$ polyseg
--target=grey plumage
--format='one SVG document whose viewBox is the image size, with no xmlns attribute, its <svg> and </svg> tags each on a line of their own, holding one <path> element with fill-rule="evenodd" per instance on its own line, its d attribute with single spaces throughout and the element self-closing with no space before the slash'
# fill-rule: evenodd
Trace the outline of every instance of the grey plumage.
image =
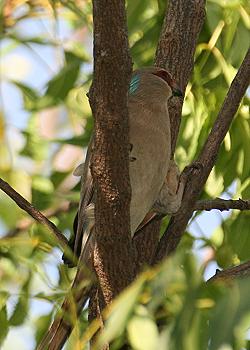
<svg viewBox="0 0 250 350">
<path fill-rule="evenodd" d="M 151 67 L 135 71 L 132 76 L 129 96 L 128 100 L 129 120 L 129 137 L 131 148 L 129 171 L 132 194 L 130 208 L 131 235 L 133 236 L 139 226 L 141 228 L 144 219 L 150 210 L 154 207 L 156 212 L 159 207 L 161 214 L 165 208 L 165 214 L 174 212 L 169 204 L 169 200 L 175 200 L 174 196 L 165 198 L 169 191 L 167 183 L 165 182 L 170 164 L 171 150 L 171 141 L 170 124 L 167 101 L 172 95 L 172 88 L 177 89 L 172 81 L 170 76 L 165 70 L 155 67 Z M 93 146 L 93 142 L 91 139 L 86 159 L 81 182 L 81 196 L 78 213 L 78 223 L 74 248 L 75 255 L 79 250 L 79 245 L 82 239 L 82 260 L 89 266 L 89 261 L 93 247 L 94 236 L 92 235 L 88 225 L 86 231 L 86 215 L 93 215 L 94 206 L 89 204 L 94 202 L 94 194 L 93 183 L 89 168 Z"/>
</svg>

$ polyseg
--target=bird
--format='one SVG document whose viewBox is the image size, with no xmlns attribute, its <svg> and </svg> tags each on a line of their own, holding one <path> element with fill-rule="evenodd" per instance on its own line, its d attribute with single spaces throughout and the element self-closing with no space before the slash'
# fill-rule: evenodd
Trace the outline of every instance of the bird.
<svg viewBox="0 0 250 350">
<path fill-rule="evenodd" d="M 130 217 L 131 238 L 144 226 L 157 215 L 173 214 L 179 209 L 184 189 L 184 183 L 180 181 L 178 166 L 171 158 L 171 137 L 170 120 L 168 110 L 168 101 L 173 96 L 183 96 L 182 92 L 168 71 L 160 67 L 146 67 L 133 71 L 131 79 L 128 94 L 129 136 L 129 172 L 131 188 Z M 81 186 L 79 207 L 74 223 L 74 237 L 72 241 L 74 254 L 79 258 L 78 266 L 72 289 L 77 287 L 84 278 L 85 264 L 91 271 L 91 257 L 95 240 L 94 223 L 95 191 L 90 169 L 94 145 L 93 136 L 88 147 L 85 163 L 81 164 L 75 171 L 74 174 L 81 177 Z M 59 349 L 68 336 L 72 328 L 62 317 L 54 321 L 50 329 L 52 331 L 44 337 L 44 344 L 51 344 L 51 349 Z M 75 293 L 74 298 L 77 305 L 78 314 L 87 298 L 88 289 L 85 285 Z M 70 309 L 69 300 L 65 300 L 62 307 L 65 312 Z M 64 261 L 70 265 L 69 261 L 64 255 Z M 37 349 L 44 349 L 44 346 Z"/>
<path fill-rule="evenodd" d="M 177 195 L 176 193 L 176 186 L 172 189 L 169 185 L 170 181 L 179 176 L 179 172 L 175 162 L 171 160 L 171 136 L 170 123 L 168 111 L 168 100 L 173 96 L 183 96 L 182 92 L 168 71 L 159 67 L 145 67 L 133 72 L 129 88 L 128 106 L 129 114 L 129 127 L 130 157 L 129 171 L 132 194 L 130 208 L 131 237 L 156 215 L 161 213 L 168 214 L 172 214 L 178 210 L 182 195 L 183 188 L 182 183 Z M 94 218 L 94 195 L 93 180 L 90 171 L 90 166 L 92 151 L 94 146 L 93 141 L 92 137 L 88 149 L 85 163 L 79 165 L 73 174 L 81 177 L 81 193 L 79 207 L 74 224 L 73 251 L 77 257 L 83 249 L 91 255 L 91 250 L 86 243 L 88 241 L 90 230 L 89 217 Z M 87 226 L 88 230 L 83 229 Z M 171 177 L 167 174 L 171 173 Z"/>
</svg>

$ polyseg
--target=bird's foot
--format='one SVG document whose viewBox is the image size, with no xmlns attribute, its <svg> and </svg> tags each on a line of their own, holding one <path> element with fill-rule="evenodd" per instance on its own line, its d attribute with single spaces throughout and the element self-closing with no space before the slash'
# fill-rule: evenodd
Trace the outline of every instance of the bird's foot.
<svg viewBox="0 0 250 350">
<path fill-rule="evenodd" d="M 189 178 L 193 176 L 199 176 L 202 171 L 204 167 L 203 164 L 197 161 L 195 161 L 189 165 L 185 167 L 180 176 L 180 181 L 186 183 L 188 179 Z"/>
</svg>

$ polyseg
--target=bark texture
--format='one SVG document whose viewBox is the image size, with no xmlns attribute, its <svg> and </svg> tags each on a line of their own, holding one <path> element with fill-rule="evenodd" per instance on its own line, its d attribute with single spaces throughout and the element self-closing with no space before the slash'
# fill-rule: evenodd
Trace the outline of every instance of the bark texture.
<svg viewBox="0 0 250 350">
<path fill-rule="evenodd" d="M 246 262 L 237 266 L 231 267 L 226 269 L 222 271 L 217 270 L 216 274 L 207 281 L 209 282 L 214 282 L 216 281 L 223 282 L 227 281 L 231 283 L 232 280 L 238 278 L 243 278 L 250 277 L 250 261 Z"/>
<path fill-rule="evenodd" d="M 198 37 L 205 19 L 205 0 L 192 0 L 188 1 L 184 0 L 169 0 L 166 12 L 161 33 L 156 52 L 155 65 L 165 68 L 171 73 L 174 79 L 179 85 L 184 93 L 192 71 L 194 63 L 194 56 L 196 44 Z M 169 113 L 171 124 L 171 132 L 172 156 L 174 153 L 175 147 L 179 130 L 183 100 L 175 97 L 170 100 L 169 107 Z"/>
<path fill-rule="evenodd" d="M 241 210 L 241 211 L 250 209 L 250 200 L 243 200 L 239 198 L 238 200 L 227 200 L 219 198 L 215 198 L 214 200 L 203 200 L 197 201 L 195 205 L 194 210 L 204 210 L 208 211 L 216 209 L 222 211 L 227 211 L 233 209 Z"/>
<path fill-rule="evenodd" d="M 96 193 L 95 220 L 95 229 L 96 243 L 94 251 L 94 265 L 100 286 L 104 294 L 105 303 L 109 304 L 115 296 L 133 280 L 134 275 L 133 268 L 132 245 L 130 235 L 130 228 L 129 209 L 131 194 L 129 178 L 129 134 L 127 99 L 127 94 L 130 77 L 132 70 L 132 63 L 129 53 L 126 20 L 125 1 L 99 0 L 93 0 L 94 40 L 94 79 L 90 94 L 90 101 L 95 121 L 94 153 L 91 168 Z"/>
<path fill-rule="evenodd" d="M 136 256 L 137 266 L 137 272 L 141 271 L 146 265 L 151 265 L 153 262 L 159 238 L 159 233 L 161 225 L 161 219 L 156 218 L 156 219 L 149 222 L 144 228 L 137 232 L 134 238 L 133 237 L 133 242 L 135 246 L 137 254 Z"/>
</svg>

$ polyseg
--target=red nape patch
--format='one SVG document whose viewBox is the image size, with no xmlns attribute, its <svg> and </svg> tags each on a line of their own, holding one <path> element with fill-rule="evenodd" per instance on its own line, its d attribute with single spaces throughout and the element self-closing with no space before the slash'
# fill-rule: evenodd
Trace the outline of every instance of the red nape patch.
<svg viewBox="0 0 250 350">
<path fill-rule="evenodd" d="M 163 70 L 160 70 L 156 72 L 152 73 L 157 76 L 158 76 L 168 83 L 168 84 L 171 88 L 173 85 L 173 81 L 172 77 L 167 71 L 162 69 Z"/>
</svg>

